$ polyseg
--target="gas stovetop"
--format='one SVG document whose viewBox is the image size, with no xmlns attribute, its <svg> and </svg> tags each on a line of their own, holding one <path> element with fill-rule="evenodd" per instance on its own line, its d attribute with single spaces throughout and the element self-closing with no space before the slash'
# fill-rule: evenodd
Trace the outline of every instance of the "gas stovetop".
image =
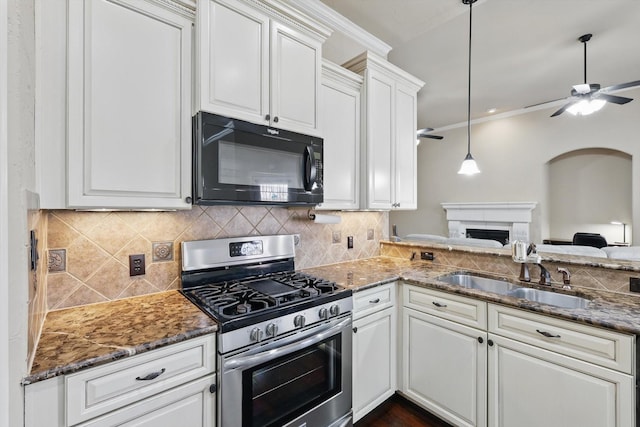
<svg viewBox="0 0 640 427">
<path fill-rule="evenodd" d="M 280 272 L 267 275 L 239 280 L 208 284 L 196 287 L 180 290 L 183 294 L 202 310 L 218 321 L 223 332 L 235 329 L 333 301 L 337 299 L 348 297 L 351 292 L 339 287 L 336 283 L 298 272 Z"/>
<path fill-rule="evenodd" d="M 218 322 L 221 342 L 219 349 L 237 348 L 322 323 L 352 310 L 351 290 L 339 287 L 336 283 L 296 271 L 294 266 L 295 250 L 295 235 L 277 235 L 273 236 L 255 236 L 182 242 L 182 288 L 180 292 L 202 310 Z M 230 340 L 234 342 L 230 345 L 224 344 Z"/>
</svg>

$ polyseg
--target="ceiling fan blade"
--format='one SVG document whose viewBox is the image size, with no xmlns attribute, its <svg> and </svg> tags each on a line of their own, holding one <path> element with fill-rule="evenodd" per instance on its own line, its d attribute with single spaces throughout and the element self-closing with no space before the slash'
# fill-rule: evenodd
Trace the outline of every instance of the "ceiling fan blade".
<svg viewBox="0 0 640 427">
<path fill-rule="evenodd" d="M 429 134 L 429 132 L 433 131 L 435 129 L 427 127 L 429 128 L 418 129 L 416 133 L 418 138 L 427 138 L 440 140 L 444 138 L 443 136 Z"/>
<path fill-rule="evenodd" d="M 550 117 L 554 117 L 559 115 L 561 114 L 568 108 L 575 103 L 573 102 L 569 102 L 571 103 L 566 104 L 558 110 L 551 115 Z"/>
<path fill-rule="evenodd" d="M 541 102 L 534 104 L 528 105 L 523 108 L 527 109 L 525 108 L 530 108 L 542 105 L 547 104 L 553 103 L 567 98 L 565 97 L 561 98 L 560 98 L 552 100 Z"/>
<path fill-rule="evenodd" d="M 438 135 L 424 134 L 426 135 L 420 135 L 420 137 L 433 139 L 440 140 L 441 140 L 445 137 Z"/>
<path fill-rule="evenodd" d="M 633 98 L 622 97 L 614 95 L 599 93 L 596 98 L 603 99 L 608 102 L 621 105 L 629 102 L 633 100 Z"/>
<path fill-rule="evenodd" d="M 602 89 L 604 91 L 614 91 L 619 90 L 630 87 L 639 86 L 640 86 L 640 80 L 636 80 L 636 81 L 629 82 L 610 86 Z"/>
</svg>

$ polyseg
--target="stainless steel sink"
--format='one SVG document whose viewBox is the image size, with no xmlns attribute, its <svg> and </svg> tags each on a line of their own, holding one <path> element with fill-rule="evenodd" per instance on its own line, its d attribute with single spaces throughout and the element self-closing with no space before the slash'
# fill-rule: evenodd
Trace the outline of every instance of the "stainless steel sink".
<svg viewBox="0 0 640 427">
<path fill-rule="evenodd" d="M 509 296 L 520 298 L 530 301 L 571 309 L 586 308 L 590 302 L 590 300 L 581 297 L 557 293 L 543 290 L 528 288 L 519 288 L 508 293 Z"/>
<path fill-rule="evenodd" d="M 485 277 L 469 273 L 462 273 L 458 272 L 444 275 L 436 278 L 438 280 L 450 284 L 459 286 L 470 289 L 475 289 L 507 296 L 524 299 L 529 301 L 552 305 L 558 307 L 571 309 L 586 308 L 591 301 L 581 297 L 569 295 L 543 290 L 524 287 L 502 280 Z"/>
<path fill-rule="evenodd" d="M 455 273 L 438 277 L 437 280 L 451 284 L 461 286 L 465 288 L 474 289 L 505 295 L 515 289 L 520 288 L 518 286 L 506 281 L 479 276 L 466 273 Z"/>
</svg>

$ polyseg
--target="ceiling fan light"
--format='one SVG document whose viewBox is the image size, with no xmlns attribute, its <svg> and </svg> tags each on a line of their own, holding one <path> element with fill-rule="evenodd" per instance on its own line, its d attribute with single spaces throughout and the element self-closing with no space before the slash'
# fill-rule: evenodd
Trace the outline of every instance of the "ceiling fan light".
<svg viewBox="0 0 640 427">
<path fill-rule="evenodd" d="M 584 116 L 589 115 L 602 109 L 606 102 L 606 101 L 601 99 L 597 99 L 587 100 L 583 99 L 565 110 L 574 115 Z"/>
<path fill-rule="evenodd" d="M 461 165 L 460 170 L 459 168 L 458 174 L 467 175 L 474 175 L 480 173 L 480 171 L 474 159 L 470 153 L 468 153 L 465 158 Z"/>
</svg>

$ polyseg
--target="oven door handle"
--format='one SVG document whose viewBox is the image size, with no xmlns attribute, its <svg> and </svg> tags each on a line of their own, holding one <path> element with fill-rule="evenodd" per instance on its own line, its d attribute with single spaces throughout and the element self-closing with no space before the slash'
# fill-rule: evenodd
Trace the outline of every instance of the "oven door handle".
<svg viewBox="0 0 640 427">
<path fill-rule="evenodd" d="M 300 350 L 317 343 L 337 333 L 342 329 L 349 328 L 352 321 L 350 316 L 330 328 L 318 333 L 286 345 L 273 349 L 264 351 L 253 355 L 234 358 L 223 362 L 224 371 L 239 368 L 243 369 L 249 366 L 254 366 L 287 354 Z"/>
</svg>

